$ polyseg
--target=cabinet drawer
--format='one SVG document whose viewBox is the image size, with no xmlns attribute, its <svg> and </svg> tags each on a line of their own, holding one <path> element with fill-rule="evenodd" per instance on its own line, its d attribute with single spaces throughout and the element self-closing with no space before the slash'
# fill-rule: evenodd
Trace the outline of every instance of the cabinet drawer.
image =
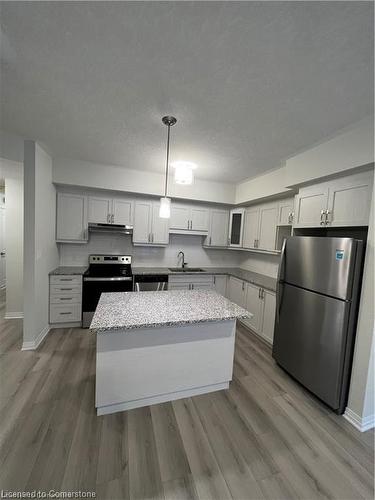
<svg viewBox="0 0 375 500">
<path fill-rule="evenodd" d="M 81 304 L 82 300 L 82 298 L 81 294 L 72 294 L 66 295 L 56 294 L 51 294 L 50 297 L 50 304 L 71 304 L 69 303 L 76 304 Z"/>
<path fill-rule="evenodd" d="M 70 304 L 66 305 L 56 304 L 50 304 L 50 323 L 60 323 L 81 321 L 81 304 Z"/>
<path fill-rule="evenodd" d="M 55 295 L 64 295 L 81 294 L 82 290 L 82 288 L 81 284 L 71 284 L 68 283 L 64 284 L 51 284 L 50 287 L 50 295 L 54 294 Z"/>
<path fill-rule="evenodd" d="M 168 278 L 169 283 L 189 283 L 193 284 L 208 283 L 213 283 L 213 275 L 201 274 L 190 274 L 180 273 L 182 274 L 170 275 L 169 276 L 169 280 Z"/>
<path fill-rule="evenodd" d="M 82 276 L 78 275 L 54 275 L 50 276 L 50 284 L 59 284 L 63 285 L 68 284 L 81 284 L 82 282 Z"/>
</svg>

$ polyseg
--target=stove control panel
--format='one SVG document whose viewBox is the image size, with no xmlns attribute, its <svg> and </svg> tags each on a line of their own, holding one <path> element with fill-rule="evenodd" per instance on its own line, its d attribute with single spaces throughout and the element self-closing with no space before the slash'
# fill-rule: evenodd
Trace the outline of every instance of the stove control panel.
<svg viewBox="0 0 375 500">
<path fill-rule="evenodd" d="M 127 264 L 131 264 L 131 260 L 132 258 L 131 256 L 117 255 L 90 255 L 89 258 L 89 264 L 119 264 L 123 265 Z"/>
</svg>

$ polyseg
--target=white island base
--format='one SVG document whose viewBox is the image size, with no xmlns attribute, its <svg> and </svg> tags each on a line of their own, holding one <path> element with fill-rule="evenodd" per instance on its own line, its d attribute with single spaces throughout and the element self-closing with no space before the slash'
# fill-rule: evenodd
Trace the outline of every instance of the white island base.
<svg viewBox="0 0 375 500">
<path fill-rule="evenodd" d="M 109 330 L 97 334 L 96 383 L 96 406 L 98 415 L 103 415 L 183 398 L 228 388 L 232 377 L 236 319 L 213 322 L 201 322 L 183 325 L 133 329 L 121 329 Z"/>
</svg>

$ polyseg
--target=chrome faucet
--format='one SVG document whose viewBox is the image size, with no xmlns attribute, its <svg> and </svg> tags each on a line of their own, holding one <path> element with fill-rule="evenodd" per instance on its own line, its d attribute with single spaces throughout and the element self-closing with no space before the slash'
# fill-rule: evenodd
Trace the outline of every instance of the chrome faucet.
<svg viewBox="0 0 375 500">
<path fill-rule="evenodd" d="M 187 265 L 188 263 L 185 262 L 185 256 L 183 251 L 180 251 L 178 254 L 178 260 L 181 254 L 182 256 L 182 262 L 181 266 L 183 270 Z"/>
</svg>

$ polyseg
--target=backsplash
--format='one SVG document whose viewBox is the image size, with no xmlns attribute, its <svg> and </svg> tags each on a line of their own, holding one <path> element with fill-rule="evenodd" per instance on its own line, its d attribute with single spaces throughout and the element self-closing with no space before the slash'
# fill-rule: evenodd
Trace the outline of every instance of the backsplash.
<svg viewBox="0 0 375 500">
<path fill-rule="evenodd" d="M 239 267 L 243 259 L 243 252 L 235 250 L 216 250 L 206 249 L 202 247 L 202 236 L 182 235 L 170 235 L 170 244 L 166 247 L 151 247 L 133 246 L 131 242 L 131 236 L 112 234 L 91 233 L 89 243 L 80 245 L 76 244 L 59 244 L 60 265 L 64 266 L 75 265 L 87 265 L 89 254 L 121 254 L 133 256 L 133 266 L 143 266 L 147 267 L 158 266 L 164 267 L 181 265 L 177 258 L 177 254 L 181 249 L 185 254 L 185 259 L 189 266 L 219 266 Z"/>
<path fill-rule="evenodd" d="M 277 277 L 278 268 L 280 260 L 280 255 L 272 255 L 244 252 L 243 255 L 245 256 L 240 263 L 240 267 L 255 272 L 269 276 L 275 278 Z"/>
</svg>

